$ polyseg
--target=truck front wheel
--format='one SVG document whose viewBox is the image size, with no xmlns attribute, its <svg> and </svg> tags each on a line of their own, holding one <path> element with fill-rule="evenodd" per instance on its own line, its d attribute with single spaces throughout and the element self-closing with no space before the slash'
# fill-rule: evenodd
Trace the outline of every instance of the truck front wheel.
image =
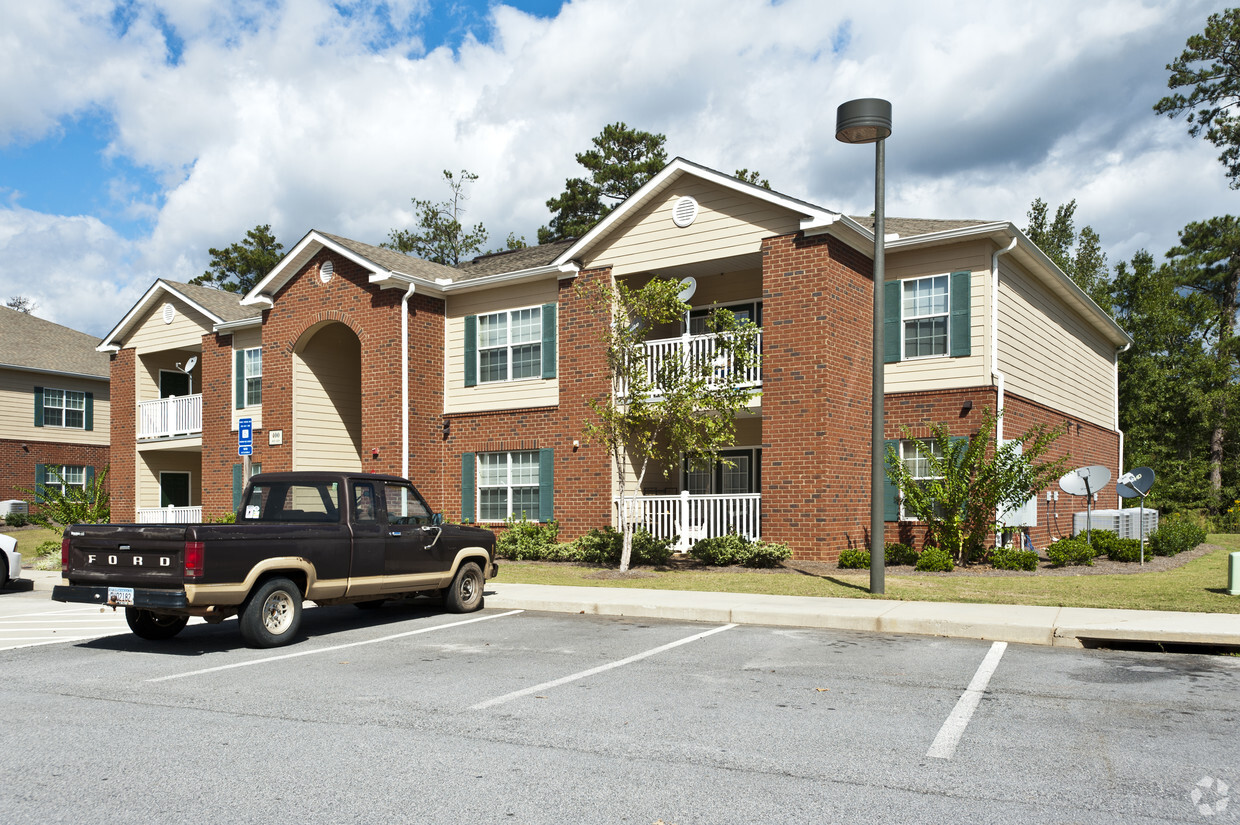
<svg viewBox="0 0 1240 825">
<path fill-rule="evenodd" d="M 268 648 L 284 645 L 293 641 L 299 628 L 302 614 L 302 594 L 295 583 L 285 578 L 271 578 L 259 585 L 246 602 L 239 617 L 240 632 L 244 640 L 253 647 Z"/>
<path fill-rule="evenodd" d="M 460 613 L 471 612 L 481 608 L 483 604 L 484 577 L 480 568 L 475 562 L 467 562 L 460 567 L 446 595 L 446 605 L 451 612 Z"/>
<path fill-rule="evenodd" d="M 157 615 L 148 610 L 131 607 L 126 607 L 125 614 L 127 622 L 132 632 L 141 638 L 149 640 L 165 640 L 176 636 L 186 625 L 189 617 L 183 616 L 177 616 Z"/>
</svg>

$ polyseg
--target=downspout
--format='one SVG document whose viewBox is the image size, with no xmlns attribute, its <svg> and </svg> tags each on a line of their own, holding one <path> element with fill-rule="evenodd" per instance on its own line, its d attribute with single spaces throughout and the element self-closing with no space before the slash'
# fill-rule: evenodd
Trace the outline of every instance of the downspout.
<svg viewBox="0 0 1240 825">
<path fill-rule="evenodd" d="M 402 377 L 402 460 L 401 478 L 409 479 L 409 351 L 408 328 L 408 301 L 414 295 L 416 288 L 415 283 L 410 283 L 401 301 Z"/>
<path fill-rule="evenodd" d="M 1005 377 L 998 367 L 998 329 L 999 307 L 999 284 L 1000 280 L 998 260 L 1003 255 L 1012 251 L 1018 245 L 1018 237 L 1014 237 L 1006 248 L 996 250 L 992 255 L 991 275 L 992 279 L 991 307 L 990 355 L 991 376 L 997 388 L 996 450 L 1002 446 L 1004 431 L 1004 419 L 999 413 L 1003 410 L 1005 390 Z"/>
<path fill-rule="evenodd" d="M 1116 348 L 1114 360 L 1114 424 L 1118 437 L 1119 450 L 1117 460 L 1118 476 L 1122 476 L 1124 472 L 1124 457 L 1125 435 L 1119 426 L 1119 355 L 1128 350 L 1132 346 L 1130 342 Z M 1119 508 L 1123 508 L 1122 498 L 1119 502 Z"/>
</svg>

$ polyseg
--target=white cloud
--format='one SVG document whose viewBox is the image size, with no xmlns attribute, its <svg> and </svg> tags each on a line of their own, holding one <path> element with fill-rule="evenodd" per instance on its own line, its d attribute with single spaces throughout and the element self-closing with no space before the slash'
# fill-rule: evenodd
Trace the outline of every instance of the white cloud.
<svg viewBox="0 0 1240 825">
<path fill-rule="evenodd" d="M 888 214 L 1009 219 L 1020 225 L 1034 196 L 1055 204 L 1078 198 L 1078 222 L 1095 226 L 1115 261 L 1142 245 L 1161 255 L 1184 222 L 1229 211 L 1232 198 L 1212 151 L 1184 135 L 1184 124 L 1155 119 L 1150 107 L 1166 91 L 1164 68 L 1214 7 L 1209 1 L 993 4 L 984 2 L 850 4 L 795 0 L 774 4 L 737 0 L 578 0 L 550 20 L 494 5 L 485 42 L 467 37 L 458 49 L 425 50 L 419 27 L 428 10 L 423 0 L 353 2 L 342 12 L 326 0 L 287 2 L 160 2 L 134 5 L 123 27 L 114 24 L 108 2 L 21 4 L 0 39 L 19 59 L 0 68 L 0 143 L 50 133 L 70 113 L 99 106 L 117 125 L 110 151 L 156 173 L 166 190 L 155 203 L 139 199 L 128 212 L 155 216 L 152 232 L 129 249 L 137 279 L 194 277 L 207 266 L 207 247 L 230 243 L 255 224 L 269 223 L 287 246 L 313 227 L 376 242 L 409 217 L 409 197 L 443 199 L 442 169 L 476 171 L 467 219 L 484 221 L 496 246 L 512 230 L 531 240 L 548 217 L 544 202 L 580 171 L 573 158 L 606 123 L 616 121 L 668 135 L 668 151 L 723 170 L 758 169 L 779 190 L 848 212 L 871 211 L 873 152 L 834 141 L 835 107 L 852 96 L 883 96 L 893 101 L 896 131 L 888 145 Z M 37 253 L 37 231 L 24 242 L 26 254 L 57 261 L 57 249 Z M 178 61 L 170 61 L 168 30 L 184 43 Z M 80 219 L 48 217 L 56 226 Z"/>
</svg>

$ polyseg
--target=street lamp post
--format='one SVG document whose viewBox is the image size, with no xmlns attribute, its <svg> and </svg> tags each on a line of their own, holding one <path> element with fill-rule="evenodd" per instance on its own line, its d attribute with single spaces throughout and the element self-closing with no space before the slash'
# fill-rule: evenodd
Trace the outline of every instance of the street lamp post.
<svg viewBox="0 0 1240 825">
<path fill-rule="evenodd" d="M 871 453 L 872 461 L 871 492 L 871 543 L 870 592 L 882 595 L 885 591 L 885 549 L 883 511 L 884 449 L 884 357 L 883 335 L 885 266 L 884 261 L 884 154 L 885 140 L 891 133 L 891 103 L 883 99 L 866 98 L 852 100 L 840 105 L 837 110 L 837 139 L 846 143 L 876 143 L 873 290 L 873 345 Z"/>
</svg>

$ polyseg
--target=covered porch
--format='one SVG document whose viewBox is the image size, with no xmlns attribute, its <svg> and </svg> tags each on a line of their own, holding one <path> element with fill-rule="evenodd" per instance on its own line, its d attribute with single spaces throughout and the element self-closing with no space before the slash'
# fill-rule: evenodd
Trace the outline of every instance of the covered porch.
<svg viewBox="0 0 1240 825">
<path fill-rule="evenodd" d="M 753 541 L 761 539 L 761 493 L 729 494 L 694 494 L 685 491 L 672 495 L 644 495 L 615 500 L 617 520 L 627 514 L 636 529 L 644 529 L 655 538 L 673 541 L 673 548 L 680 553 L 687 553 L 698 540 L 735 533 Z"/>
</svg>

